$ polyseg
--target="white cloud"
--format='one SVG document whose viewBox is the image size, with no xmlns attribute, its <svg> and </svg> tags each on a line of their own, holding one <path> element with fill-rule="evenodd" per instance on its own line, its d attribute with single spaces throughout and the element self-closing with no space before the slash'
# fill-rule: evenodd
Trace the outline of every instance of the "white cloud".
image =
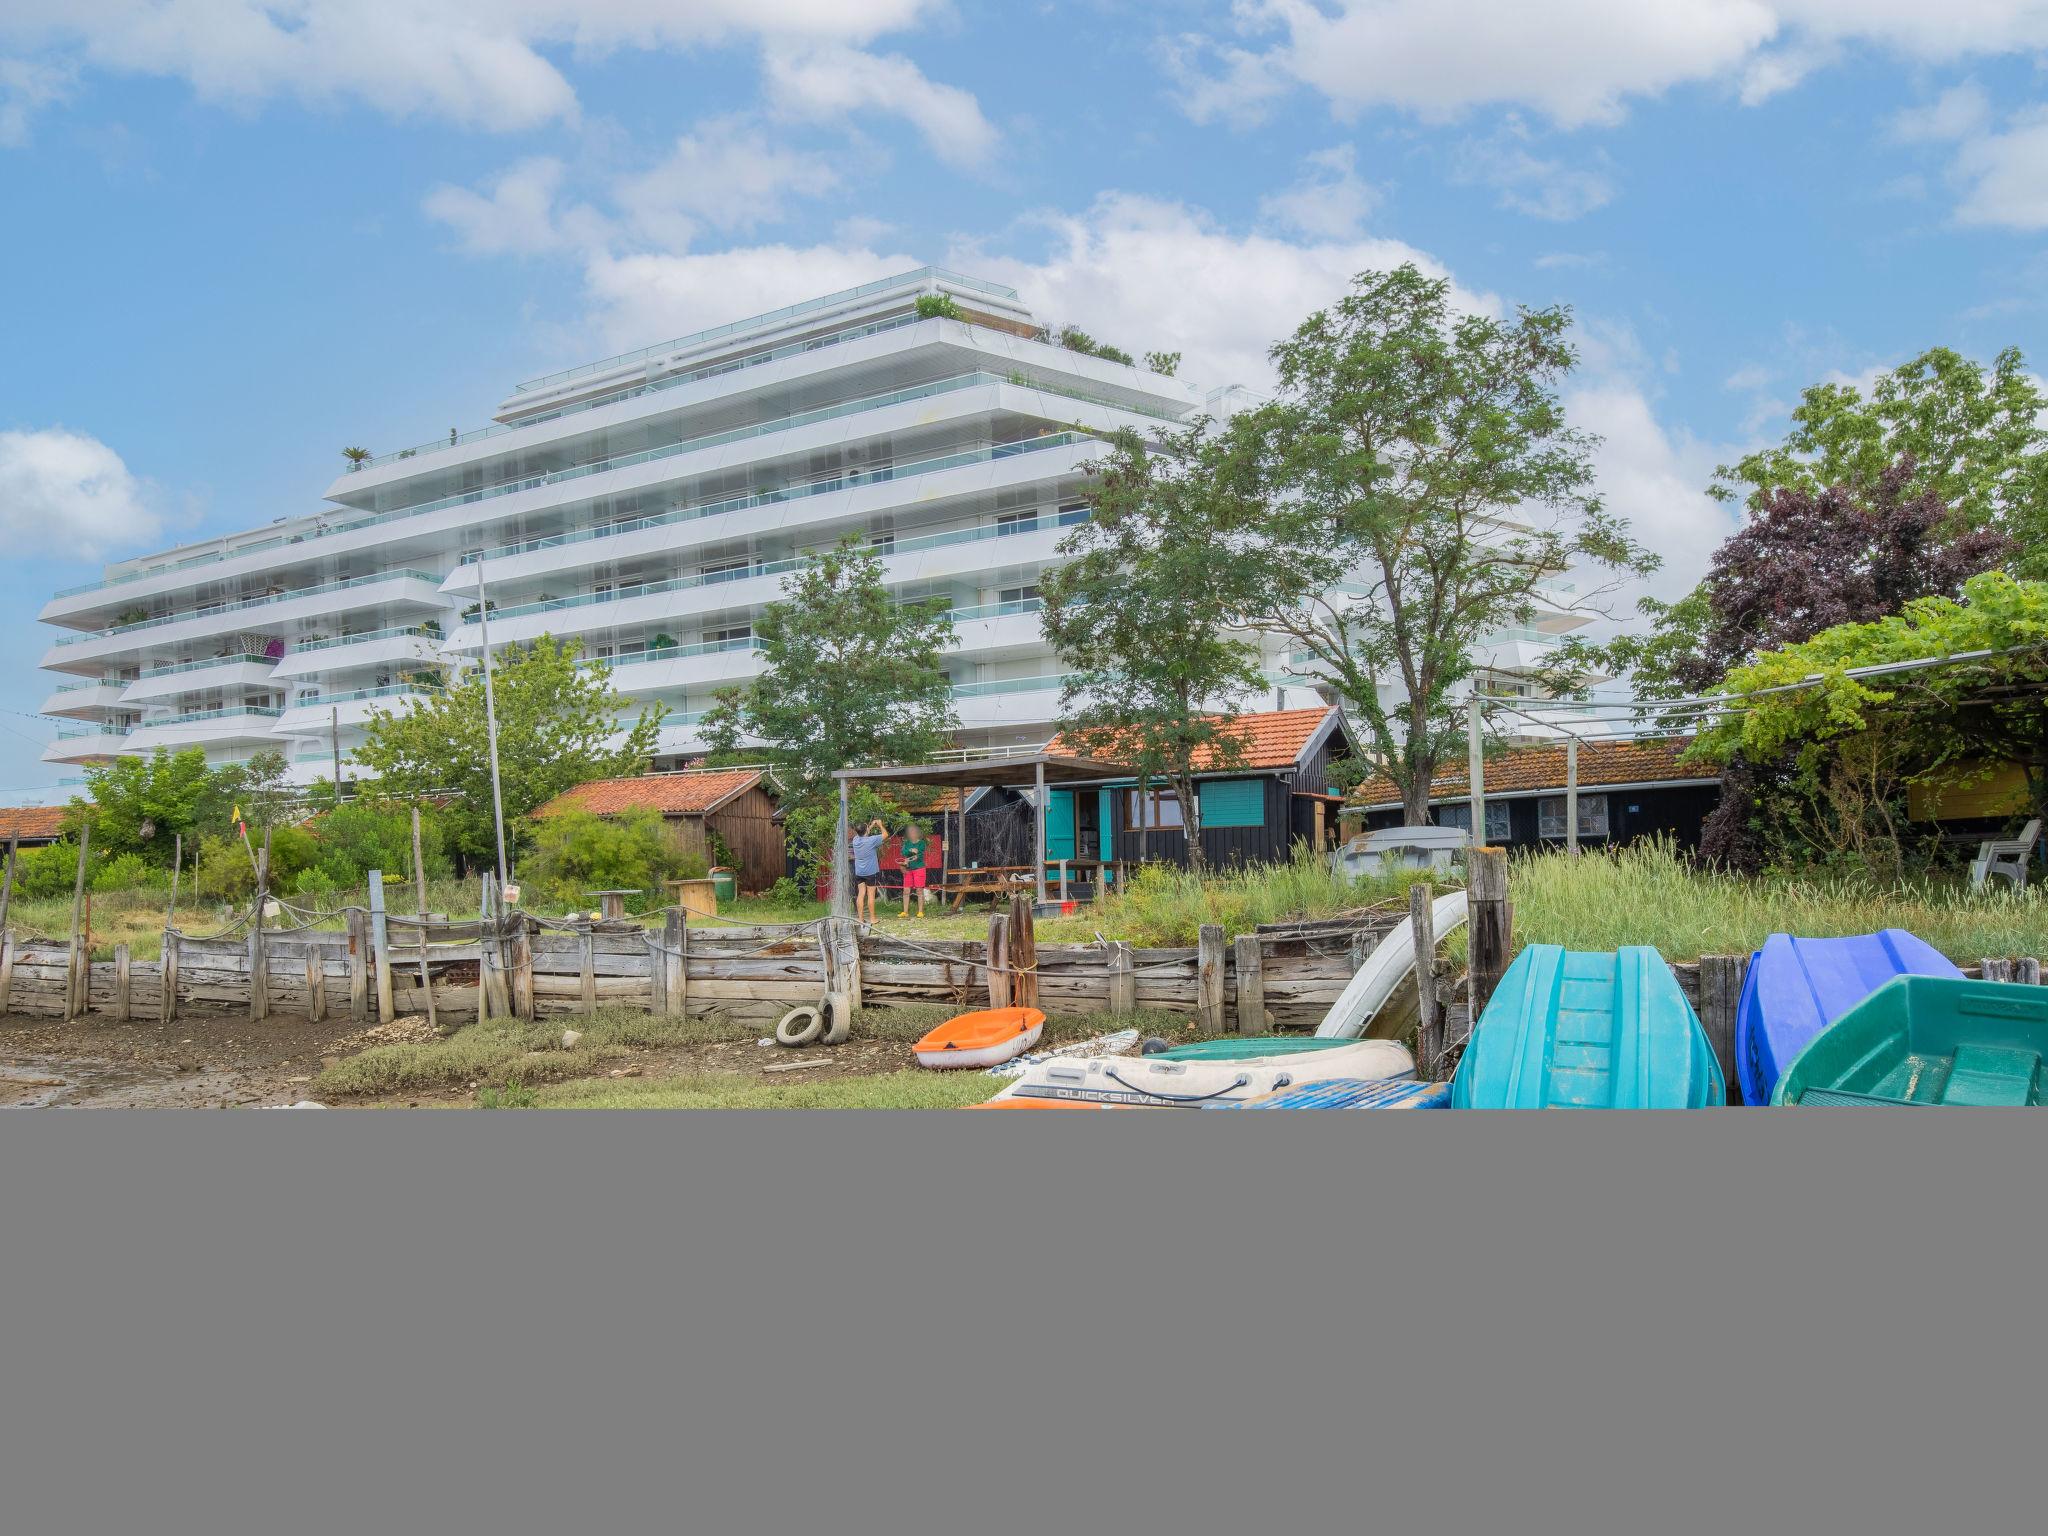
<svg viewBox="0 0 2048 1536">
<path fill-rule="evenodd" d="M 52 52 L 106 71 L 183 78 L 204 99 L 252 105 L 285 95 L 312 102 L 357 100 L 396 116 L 427 114 L 490 130 L 528 129 L 578 117 L 576 94 L 548 51 L 672 50 L 737 41 L 861 43 L 909 25 L 939 5 L 937 0 L 474 0 L 10 0 L 0 12 L 0 44 Z"/>
<path fill-rule="evenodd" d="M 1723 387 L 1731 391 L 1749 393 L 1768 387 L 1773 376 L 1773 371 L 1761 363 L 1751 363 L 1738 368 L 1724 380 Z"/>
<path fill-rule="evenodd" d="M 1981 86 L 1973 80 L 1956 85 L 1925 105 L 1898 113 L 1892 120 L 1892 136 L 1902 142 L 1953 142 L 1976 136 L 1989 127 L 1992 115 L 1989 99 Z"/>
<path fill-rule="evenodd" d="M 1181 81 L 1183 107 L 1198 119 L 1253 117 L 1281 93 L 1299 84 L 1322 93 L 1341 116 L 1387 106 L 1437 120 L 1485 105 L 1525 106 L 1563 125 L 1617 122 L 1631 98 L 1652 97 L 1689 82 L 1724 82 L 1752 104 L 1790 87 L 1852 44 L 1880 48 L 1915 62 L 1934 63 L 2048 46 L 2048 5 L 2039 0 L 1958 0 L 1935 7 L 1924 0 L 1549 0 L 1539 5 L 1523 0 L 1236 0 L 1237 41 L 1182 37 L 1169 48 L 1168 65 Z"/>
<path fill-rule="evenodd" d="M 1561 222 L 1581 217 L 1613 200 L 1613 183 L 1602 173 L 1531 153 L 1528 132 L 1512 115 L 1501 130 L 1486 138 L 1467 140 L 1457 151 L 1455 175 L 1459 181 L 1480 183 L 1494 188 L 1502 206 L 1536 217 Z"/>
<path fill-rule="evenodd" d="M 1260 199 L 1259 211 L 1262 222 L 1314 237 L 1341 239 L 1357 233 L 1378 199 L 1373 188 L 1356 175 L 1355 151 L 1352 145 L 1340 145 L 1308 155 L 1303 176 L 1288 188 Z"/>
<path fill-rule="evenodd" d="M 96 556 L 114 547 L 155 537 L 162 521 L 151 505 L 147 487 L 130 472 L 117 452 L 93 437 L 58 427 L 35 431 L 0 431 L 0 532 L 15 549 L 31 548 L 55 555 Z"/>
<path fill-rule="evenodd" d="M 72 70 L 64 66 L 31 60 L 0 57 L 0 147 L 17 146 L 27 141 L 30 120 L 39 109 L 63 100 L 69 93 L 73 82 Z"/>
<path fill-rule="evenodd" d="M 431 190 L 422 203 L 428 216 L 451 227 L 461 236 L 463 249 L 473 254 L 543 255 L 600 237 L 604 221 L 587 207 L 579 206 L 558 213 L 555 204 L 565 171 L 562 162 L 551 157 L 536 157 L 511 166 L 487 183 L 487 193 L 443 184 Z"/>
<path fill-rule="evenodd" d="M 2014 115 L 2001 132 L 1986 134 L 1963 145 L 1957 153 L 1953 174 L 1967 186 L 1955 213 L 1960 223 L 2030 230 L 2048 228 L 2048 108 L 2035 107 Z"/>
<path fill-rule="evenodd" d="M 709 120 L 677 139 L 669 154 L 654 168 L 620 181 L 615 189 L 618 201 L 641 235 L 665 245 L 686 248 L 701 225 L 720 230 L 746 230 L 783 219 L 789 196 L 818 196 L 837 185 L 838 175 L 821 156 L 777 145 L 735 118 Z"/>
<path fill-rule="evenodd" d="M 889 114 L 907 119 L 925 138 L 934 155 L 952 165 L 973 168 L 988 161 L 998 137 L 970 92 L 929 80 L 913 62 L 899 55 L 880 56 L 847 46 L 795 48 L 771 47 L 764 58 L 769 102 L 789 117 L 823 121 L 864 114 Z"/>
</svg>

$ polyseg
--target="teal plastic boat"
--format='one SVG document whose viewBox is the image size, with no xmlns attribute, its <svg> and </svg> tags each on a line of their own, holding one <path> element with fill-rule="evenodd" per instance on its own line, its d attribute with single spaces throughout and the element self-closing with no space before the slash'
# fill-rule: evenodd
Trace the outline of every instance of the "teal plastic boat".
<svg viewBox="0 0 2048 1536">
<path fill-rule="evenodd" d="M 1771 1102 L 1783 1105 L 1858 1105 L 2041 1106 L 2044 1101 L 2044 1054 L 2048 1054 L 2048 987 L 1905 975 L 1882 986 L 1814 1038 L 1782 1074 Z"/>
<path fill-rule="evenodd" d="M 1238 1036 L 1188 1043 L 1156 1054 L 1153 1059 L 1192 1061 L 1228 1061 L 1276 1057 L 1315 1052 L 1357 1043 L 1353 1040 L 1294 1035 L 1290 1036 Z"/>
<path fill-rule="evenodd" d="M 1726 1085 L 1703 1030 L 1661 955 L 1652 947 L 1632 947 L 1609 953 L 1569 951 L 1554 945 L 1532 945 L 1511 963 L 1483 1014 L 1453 1079 L 1451 1107 L 1493 1109 L 1559 1107 L 1631 1109 L 1707 1108 L 1726 1104 Z"/>
</svg>

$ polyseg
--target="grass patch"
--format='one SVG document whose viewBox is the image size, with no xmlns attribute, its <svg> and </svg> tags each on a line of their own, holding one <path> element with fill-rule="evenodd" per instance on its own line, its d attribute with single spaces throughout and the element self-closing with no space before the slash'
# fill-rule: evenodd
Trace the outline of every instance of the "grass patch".
<svg viewBox="0 0 2048 1536">
<path fill-rule="evenodd" d="M 466 1026 L 441 1039 L 423 1043 L 374 1047 L 323 1070 L 313 1084 L 318 1092 L 338 1096 L 372 1096 L 444 1089 L 473 1082 L 530 1084 L 586 1075 L 636 1049 L 756 1037 L 748 1028 L 701 1019 L 664 1017 L 613 1008 L 585 1016 L 529 1022 L 498 1018 Z M 573 1048 L 561 1046 L 564 1029 L 578 1029 L 583 1036 Z"/>
<path fill-rule="evenodd" d="M 1773 932 L 1815 937 L 1847 936 L 1895 926 L 1915 933 L 1960 964 L 1986 956 L 2039 954 L 2048 944 L 2048 892 L 1970 891 L 1961 881 L 1932 877 L 1889 884 L 1850 878 L 1743 877 L 1700 871 L 1683 860 L 1668 842 L 1642 842 L 1611 851 L 1589 852 L 1575 860 L 1560 852 L 1517 858 L 1509 874 L 1516 941 L 1599 951 L 1627 945 L 1654 945 L 1671 961 L 1691 961 L 1702 955 L 1755 951 Z"/>
<path fill-rule="evenodd" d="M 559 1084 L 535 1090 L 534 1101 L 540 1108 L 634 1109 L 958 1109 L 987 1100 L 1006 1085 L 979 1072 L 901 1071 L 867 1076 L 830 1076 L 806 1083 L 770 1083 L 735 1074 L 703 1074 L 663 1079 L 608 1080 Z"/>
</svg>

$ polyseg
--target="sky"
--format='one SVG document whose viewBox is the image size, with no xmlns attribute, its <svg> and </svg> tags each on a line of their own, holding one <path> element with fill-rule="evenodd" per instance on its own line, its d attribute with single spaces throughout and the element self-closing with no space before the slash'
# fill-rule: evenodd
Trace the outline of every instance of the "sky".
<svg viewBox="0 0 2048 1536">
<path fill-rule="evenodd" d="M 1665 562 L 1642 591 L 1673 597 L 1696 581 L 1732 515 L 1703 494 L 1715 465 L 1783 434 L 1800 389 L 1827 379 L 1861 380 L 1937 344 L 1984 359 L 2013 344 L 2039 365 L 2048 292 L 2048 0 L 1051 0 L 0 0 L 0 656 L 0 791 L 46 790 L 77 770 L 38 761 L 55 726 L 35 713 L 53 681 L 33 668 L 55 633 L 33 617 L 53 590 L 95 578 L 101 561 L 316 509 L 349 444 L 383 451 L 480 425 L 516 381 L 930 262 L 1013 284 L 1047 321 L 1073 323 L 1130 351 L 1182 351 L 1182 375 L 1205 385 L 1267 383 L 1266 348 L 1363 271 L 1411 260 L 1447 277 L 1470 308 L 1570 305 L 1582 362 L 1563 390 L 1573 423 L 1597 435 L 1601 493 Z"/>
</svg>

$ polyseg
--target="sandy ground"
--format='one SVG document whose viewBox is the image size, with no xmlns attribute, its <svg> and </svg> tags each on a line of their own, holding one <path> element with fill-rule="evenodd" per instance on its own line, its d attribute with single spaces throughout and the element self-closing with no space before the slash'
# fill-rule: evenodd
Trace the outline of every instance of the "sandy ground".
<svg viewBox="0 0 2048 1536">
<path fill-rule="evenodd" d="M 185 1017 L 166 1027 L 153 1022 L 113 1023 L 99 1017 L 67 1022 L 9 1016 L 0 1019 L 0 1106 L 169 1107 L 233 1107 L 292 1104 L 315 1096 L 310 1083 L 323 1066 L 369 1047 L 434 1038 L 422 1016 L 364 1028 L 346 1019 L 316 1023 L 297 1016 L 277 1016 L 259 1023 L 226 1016 Z M 859 1038 L 842 1046 L 788 1051 L 749 1039 L 643 1050 L 610 1065 L 603 1075 L 660 1077 L 702 1072 L 737 1072 L 771 1082 L 811 1081 L 826 1075 L 884 1073 L 914 1064 L 908 1042 Z M 444 1106 L 475 1103 L 473 1084 L 385 1099 L 322 1099 L 334 1107 Z M 822 1060 L 825 1065 L 772 1073 L 767 1067 Z"/>
</svg>

